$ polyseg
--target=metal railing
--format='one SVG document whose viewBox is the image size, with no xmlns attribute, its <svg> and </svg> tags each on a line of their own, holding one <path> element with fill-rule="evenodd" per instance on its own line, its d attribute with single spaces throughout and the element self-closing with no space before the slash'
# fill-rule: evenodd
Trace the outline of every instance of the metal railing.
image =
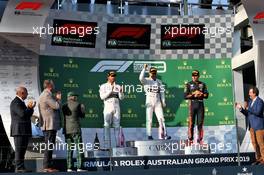
<svg viewBox="0 0 264 175">
<path fill-rule="evenodd" d="M 107 6 L 117 6 L 119 15 L 120 14 L 124 14 L 124 10 L 126 7 L 137 6 L 139 7 L 137 8 L 144 7 L 158 7 L 171 8 L 173 7 L 178 8 L 178 14 L 182 16 L 183 15 L 196 15 L 195 11 L 199 10 L 202 14 L 206 14 L 207 13 L 212 14 L 231 13 L 236 14 L 237 12 L 238 7 L 242 5 L 240 3 L 236 5 L 220 4 L 213 4 L 191 3 L 186 3 L 186 1 L 180 0 L 118 0 L 116 1 L 109 1 L 104 5 Z M 65 2 L 74 2 L 76 3 L 72 5 L 79 5 L 81 4 L 77 4 L 76 0 L 56 0 L 56 4 L 57 2 L 56 9 L 60 10 L 63 6 Z M 103 5 L 101 4 L 96 4 L 96 0 L 91 0 L 90 4 L 94 6 L 99 5 Z M 200 6 L 204 7 L 206 8 L 200 8 L 202 7 Z"/>
</svg>

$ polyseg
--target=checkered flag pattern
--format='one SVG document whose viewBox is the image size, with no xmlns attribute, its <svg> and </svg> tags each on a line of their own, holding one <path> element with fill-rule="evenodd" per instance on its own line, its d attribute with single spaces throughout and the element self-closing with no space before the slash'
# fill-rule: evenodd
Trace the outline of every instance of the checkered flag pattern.
<svg viewBox="0 0 264 175">
<path fill-rule="evenodd" d="M 202 58 L 211 59 L 232 58 L 232 32 L 225 32 L 221 34 L 215 35 L 215 28 L 229 29 L 233 30 L 233 15 L 227 14 L 229 15 L 201 16 L 142 16 L 132 15 L 128 16 L 122 15 L 112 15 L 92 14 L 81 12 L 73 13 L 67 12 L 63 13 L 53 10 L 48 18 L 47 18 L 45 26 L 49 25 L 52 26 L 54 18 L 55 19 L 74 20 L 78 21 L 97 22 L 98 24 L 100 33 L 97 35 L 95 48 L 70 47 L 52 46 L 51 43 L 51 35 L 47 35 L 42 38 L 40 49 L 42 55 L 51 55 L 75 57 L 80 57 L 110 59 L 144 59 L 148 60 L 163 59 L 197 59 Z M 150 49 L 106 49 L 106 43 L 107 23 L 151 24 L 151 30 Z M 205 49 L 185 49 L 161 50 L 161 25 L 178 25 L 181 24 L 204 24 L 207 29 L 211 30 L 210 34 L 205 33 Z"/>
</svg>

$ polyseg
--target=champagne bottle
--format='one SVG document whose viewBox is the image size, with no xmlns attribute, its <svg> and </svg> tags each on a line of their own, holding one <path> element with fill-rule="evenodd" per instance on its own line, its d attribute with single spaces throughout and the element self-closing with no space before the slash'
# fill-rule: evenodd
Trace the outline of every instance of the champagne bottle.
<svg viewBox="0 0 264 175">
<path fill-rule="evenodd" d="M 118 146 L 121 147 L 125 147 L 125 139 L 122 127 L 120 127 L 119 133 L 119 137 L 117 138 L 119 138 L 118 142 Z"/>
<path fill-rule="evenodd" d="M 95 136 L 94 143 L 94 150 L 99 150 L 100 148 L 100 140 L 99 142 L 97 131 Z"/>
</svg>

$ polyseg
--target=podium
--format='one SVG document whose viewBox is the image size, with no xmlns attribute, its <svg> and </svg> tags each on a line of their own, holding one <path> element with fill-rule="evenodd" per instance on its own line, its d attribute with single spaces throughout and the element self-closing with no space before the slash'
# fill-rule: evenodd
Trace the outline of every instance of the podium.
<svg viewBox="0 0 264 175">
<path fill-rule="evenodd" d="M 170 155 L 184 155 L 184 148 L 182 149 L 180 149 L 181 142 L 178 140 L 151 140 L 147 141 L 127 141 L 126 143 L 128 147 L 136 147 L 138 152 L 137 153 L 138 156 L 151 156 Z"/>
<path fill-rule="evenodd" d="M 201 144 L 196 143 L 189 145 L 185 144 L 185 142 L 180 140 L 149 140 L 147 141 L 127 141 L 125 147 L 114 147 L 110 149 L 104 150 L 99 150 L 89 151 L 88 153 L 88 157 L 93 158 L 110 157 L 125 157 L 146 156 L 160 156 L 181 155 L 202 154 L 208 154 L 210 153 L 210 149 L 209 145 L 205 144 L 199 145 Z"/>
</svg>

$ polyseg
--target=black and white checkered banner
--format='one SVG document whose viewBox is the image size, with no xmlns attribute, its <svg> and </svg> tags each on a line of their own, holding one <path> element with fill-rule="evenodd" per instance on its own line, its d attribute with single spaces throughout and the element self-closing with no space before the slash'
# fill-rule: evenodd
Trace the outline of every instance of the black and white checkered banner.
<svg viewBox="0 0 264 175">
<path fill-rule="evenodd" d="M 95 48 L 73 47 L 51 45 L 52 35 L 51 33 L 47 34 L 48 29 L 45 29 L 46 32 L 42 33 L 42 40 L 40 48 L 41 52 L 41 55 L 51 55 L 75 57 L 105 58 L 116 59 L 189 59 L 193 58 L 195 59 L 204 58 L 208 59 L 223 58 L 232 58 L 232 43 L 233 21 L 233 15 L 229 14 L 225 15 L 216 15 L 212 16 L 208 15 L 202 16 L 144 16 L 132 15 L 128 16 L 122 15 L 116 15 L 112 16 L 103 14 L 92 14 L 81 12 L 64 12 L 55 10 L 51 10 L 50 14 L 47 19 L 44 27 L 48 28 L 48 27 L 53 26 L 54 19 L 65 19 L 78 22 L 79 21 L 92 22 L 96 22 L 98 27 L 98 33 L 96 37 L 96 43 Z M 124 49 L 106 48 L 107 30 L 107 26 L 109 23 L 130 24 L 147 24 L 151 25 L 150 38 L 150 45 L 149 49 Z M 193 49 L 192 47 L 183 49 L 161 49 L 161 29 L 162 25 L 200 25 L 204 25 L 204 48 Z"/>
</svg>

